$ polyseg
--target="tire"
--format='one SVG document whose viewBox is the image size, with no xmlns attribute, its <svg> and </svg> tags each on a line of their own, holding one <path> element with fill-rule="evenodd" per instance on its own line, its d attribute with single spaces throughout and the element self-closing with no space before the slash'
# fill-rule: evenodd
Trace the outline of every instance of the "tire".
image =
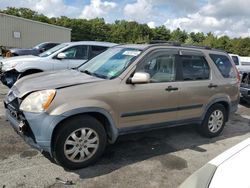
<svg viewBox="0 0 250 188">
<path fill-rule="evenodd" d="M 98 159 L 103 153 L 105 149 L 107 141 L 107 137 L 106 132 L 102 124 L 98 120 L 91 116 L 84 115 L 82 116 L 77 116 L 69 120 L 64 122 L 61 127 L 57 132 L 54 139 L 53 156 L 56 162 L 62 166 L 67 169 L 72 170 L 83 168 L 88 166 L 92 164 L 98 160 Z"/>
<path fill-rule="evenodd" d="M 226 110 L 224 106 L 220 104 L 215 104 L 209 108 L 201 125 L 198 125 L 198 129 L 197 129 L 200 134 L 206 137 L 208 137 L 210 138 L 218 136 L 223 130 L 225 125 L 226 119 Z M 215 118 L 215 119 L 212 118 L 216 117 Z"/>
</svg>

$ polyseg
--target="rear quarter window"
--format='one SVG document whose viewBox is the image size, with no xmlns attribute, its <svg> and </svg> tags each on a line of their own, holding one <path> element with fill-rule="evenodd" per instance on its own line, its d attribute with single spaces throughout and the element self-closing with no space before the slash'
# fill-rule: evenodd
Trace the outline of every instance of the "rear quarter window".
<svg viewBox="0 0 250 188">
<path fill-rule="evenodd" d="M 236 78 L 236 74 L 233 66 L 231 62 L 228 57 L 224 55 L 215 54 L 211 54 L 209 55 L 212 60 L 224 78 Z"/>
</svg>

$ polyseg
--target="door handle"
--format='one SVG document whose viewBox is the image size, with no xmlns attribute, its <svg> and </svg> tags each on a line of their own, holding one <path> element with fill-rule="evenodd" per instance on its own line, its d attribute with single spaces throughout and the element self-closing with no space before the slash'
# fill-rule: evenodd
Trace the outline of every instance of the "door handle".
<svg viewBox="0 0 250 188">
<path fill-rule="evenodd" d="M 218 87 L 218 85 L 210 83 L 208 86 L 208 88 L 214 88 Z"/>
<path fill-rule="evenodd" d="M 179 89 L 176 87 L 169 86 L 164 90 L 169 91 L 177 91 Z"/>
</svg>

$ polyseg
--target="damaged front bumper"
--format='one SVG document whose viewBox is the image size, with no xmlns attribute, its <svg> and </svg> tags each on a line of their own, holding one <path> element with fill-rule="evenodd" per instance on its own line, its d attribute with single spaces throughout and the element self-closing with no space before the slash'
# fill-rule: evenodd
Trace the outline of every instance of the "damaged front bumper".
<svg viewBox="0 0 250 188">
<path fill-rule="evenodd" d="M 13 128 L 16 132 L 18 134 L 22 137 L 25 142 L 34 148 L 37 149 L 42 152 L 44 150 L 40 145 L 36 143 L 35 138 L 32 132 L 29 128 L 25 122 L 26 121 L 18 121 L 16 117 L 16 113 L 14 113 L 8 109 L 6 109 L 6 118 L 10 123 Z"/>
<path fill-rule="evenodd" d="M 19 135 L 32 147 L 41 151 L 41 152 L 44 151 L 48 152 L 52 157 L 51 146 L 51 140 L 54 126 L 60 121 L 61 116 L 52 116 L 46 113 L 38 113 L 24 112 L 19 110 L 19 107 L 22 101 L 22 100 L 16 97 L 13 91 L 14 90 L 10 90 L 4 101 L 4 106 L 6 110 L 6 117 L 10 124 Z"/>
</svg>

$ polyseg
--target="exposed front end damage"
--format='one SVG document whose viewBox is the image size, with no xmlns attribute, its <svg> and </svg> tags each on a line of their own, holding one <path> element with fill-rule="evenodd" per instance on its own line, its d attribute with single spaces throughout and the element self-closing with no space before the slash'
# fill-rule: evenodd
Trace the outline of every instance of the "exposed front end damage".
<svg viewBox="0 0 250 188">
<path fill-rule="evenodd" d="M 249 102 L 250 102 L 250 72 L 244 72 L 243 71 L 242 76 L 240 87 L 241 98 L 246 101 Z"/>
<path fill-rule="evenodd" d="M 1 69 L 0 71 L 0 79 L 3 84 L 10 88 L 12 87 L 17 80 L 20 75 L 20 73 L 14 69 L 4 72 L 3 73 Z"/>
<path fill-rule="evenodd" d="M 50 142 L 46 140 L 46 134 L 45 137 L 41 136 L 42 132 L 47 129 L 47 126 L 40 126 L 41 124 L 44 125 L 50 125 L 51 121 L 52 121 L 53 117 L 48 120 L 48 118 L 46 118 L 48 115 L 44 113 L 39 114 L 35 113 L 26 113 L 20 110 L 20 104 L 22 103 L 22 99 L 21 99 L 15 96 L 19 93 L 18 92 L 14 85 L 7 95 L 4 101 L 4 106 L 6 110 L 6 117 L 15 131 L 22 137 L 25 142 L 34 148 L 39 150 L 40 151 L 45 151 L 50 153 Z M 36 122 L 35 124 L 32 122 Z M 43 122 L 45 121 L 46 123 Z"/>
</svg>

